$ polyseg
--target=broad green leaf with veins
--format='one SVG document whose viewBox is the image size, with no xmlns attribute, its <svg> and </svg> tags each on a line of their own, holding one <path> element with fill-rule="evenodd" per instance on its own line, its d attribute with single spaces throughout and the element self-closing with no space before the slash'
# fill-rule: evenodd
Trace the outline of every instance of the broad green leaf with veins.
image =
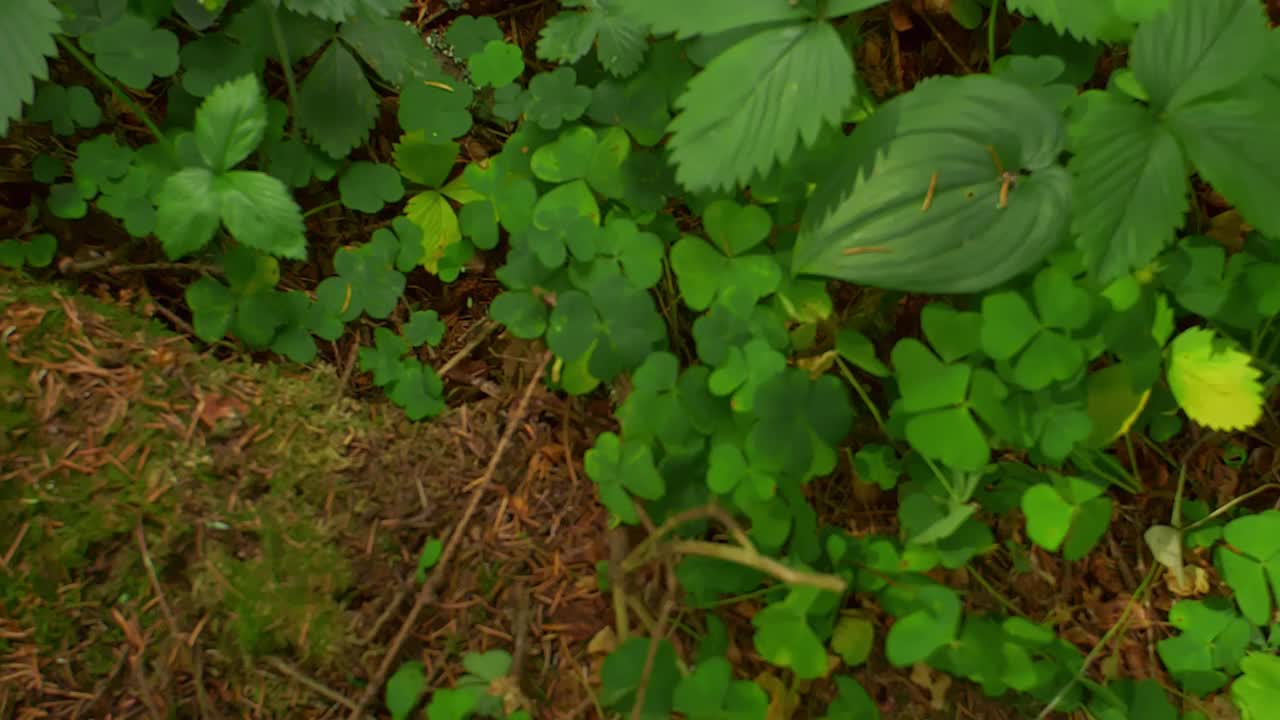
<svg viewBox="0 0 1280 720">
<path fill-rule="evenodd" d="M 168 177 L 156 198 L 157 207 L 156 234 L 169 258 L 177 259 L 203 248 L 209 242 L 220 223 L 220 205 L 213 186 L 214 176 L 209 170 L 202 168 L 187 168 Z"/>
<path fill-rule="evenodd" d="M 792 2 L 777 2 L 770 0 L 744 3 L 739 0 L 701 0 L 695 4 L 684 0 L 619 0 L 621 12 L 648 26 L 653 33 L 659 35 L 673 33 L 680 39 L 706 34 L 715 34 L 748 26 L 785 21 L 800 21 L 809 17 L 809 13 Z"/>
<path fill-rule="evenodd" d="M 58 54 L 54 37 L 59 31 L 61 13 L 51 0 L 12 0 L 0 6 L 0 64 L 6 71 L 0 78 L 0 137 L 7 135 L 9 121 L 20 116 L 22 105 L 33 100 L 34 79 L 46 79 L 48 75 L 47 58 Z"/>
<path fill-rule="evenodd" d="M 619 77 L 630 76 L 640 67 L 648 47 L 644 25 L 626 13 L 626 0 L 581 0 L 566 4 L 585 8 L 583 12 L 564 11 L 549 20 L 541 32 L 537 47 L 538 56 L 543 59 L 561 63 L 573 63 L 580 59 L 595 45 L 600 63 L 610 73 Z"/>
<path fill-rule="evenodd" d="M 1008 9 L 1033 16 L 1060 31 L 1090 42 L 1113 42 L 1125 40 L 1133 33 L 1133 26 L 1129 19 L 1136 13 L 1128 7 L 1123 15 L 1117 9 L 1116 2 L 1132 4 L 1133 0 L 1007 0 Z"/>
<path fill-rule="evenodd" d="M 883 105 L 834 150 L 847 159 L 833 176 L 820 185 L 805 212 L 791 265 L 795 274 L 815 274 L 882 288 L 935 293 L 975 292 L 993 287 L 1030 268 L 1057 247 L 1066 233 L 1072 194 L 1068 172 L 1058 164 L 1065 140 L 1061 117 L 1053 105 L 1023 86 L 984 75 L 932 78 Z"/>
<path fill-rule="evenodd" d="M 376 120 L 378 112 L 377 95 L 370 86 L 359 63 L 345 47 L 334 41 L 299 85 L 296 122 L 323 151 L 335 159 L 342 158 L 363 141 Z"/>
<path fill-rule="evenodd" d="M 215 177 L 212 182 L 213 190 L 217 194 L 222 222 L 236 240 L 254 248 L 282 257 L 303 260 L 306 256 L 305 229 L 299 207 L 286 186 L 277 179 L 264 173 L 252 171 L 231 171 Z"/>
<path fill-rule="evenodd" d="M 80 40 L 85 49 L 94 55 L 94 59 L 102 70 L 132 88 L 143 90 L 157 77 L 166 77 L 176 72 L 179 66 L 179 45 L 177 36 L 167 30 L 154 27 L 144 19 L 131 15 L 125 15 L 114 23 L 81 36 Z"/>
<path fill-rule="evenodd" d="M 380 18 L 361 15 L 349 19 L 341 26 L 340 35 L 383 79 L 395 86 L 401 87 L 415 81 L 433 78 L 440 73 L 439 62 L 423 41 L 422 37 L 414 27 L 394 17 Z"/>
<path fill-rule="evenodd" d="M 1140 26 L 1131 47 L 1133 71 L 1150 97 L 1153 110 L 1159 112 L 1176 110 L 1233 86 L 1260 71 L 1268 40 L 1263 8 L 1254 0 L 1170 0 L 1171 10 Z"/>
<path fill-rule="evenodd" d="M 454 142 L 437 143 L 428 141 L 423 131 L 405 133 L 393 147 L 393 156 L 396 167 L 406 179 L 433 188 L 438 188 L 444 183 L 451 171 L 458 157 L 459 145 Z"/>
<path fill-rule="evenodd" d="M 216 87 L 202 103 L 196 114 L 194 136 L 197 149 L 208 167 L 215 173 L 224 173 L 239 164 L 257 148 L 264 136 L 267 124 L 267 112 L 257 77 L 250 73 L 235 80 Z"/>
<path fill-rule="evenodd" d="M 681 111 L 668 128 L 673 133 L 668 145 L 677 167 L 676 180 L 692 191 L 729 188 L 748 181 L 754 174 L 767 175 L 777 162 L 788 162 L 800 141 L 811 146 L 825 127 L 838 123 L 855 95 L 853 61 L 835 29 L 825 21 L 770 29 L 755 34 L 721 54 L 687 84 L 687 90 L 675 103 Z"/>
<path fill-rule="evenodd" d="M 1187 206 L 1188 183 L 1185 169 L 1186 161 L 1175 138 L 1146 107 L 1116 93 L 1091 92 L 1082 99 L 1086 111 L 1070 127 L 1074 154 L 1069 166 L 1077 199 L 1071 229 L 1094 278 L 1106 283 L 1147 264 L 1174 239 L 1174 230 L 1181 225 Z"/>
<path fill-rule="evenodd" d="M 352 16 L 362 13 L 368 13 L 378 16 L 383 16 L 401 11 L 405 4 L 403 0 L 284 0 L 284 5 L 289 9 L 300 14 L 311 15 L 335 22 L 340 22 Z"/>
<path fill-rule="evenodd" d="M 1236 95 L 1217 100 L 1206 100 L 1181 107 L 1166 114 L 1165 125 L 1181 142 L 1200 175 L 1234 204 L 1246 221 L 1271 236 L 1280 236 L 1280 205 L 1275 199 L 1280 196 L 1280 134 L 1274 132 L 1276 117 L 1280 117 L 1280 90 L 1255 80 Z"/>
<path fill-rule="evenodd" d="M 1251 365 L 1251 357 L 1225 341 L 1217 339 L 1213 331 L 1198 327 L 1188 329 L 1177 336 L 1170 345 L 1166 372 L 1170 388 L 1181 407 L 1192 420 L 1213 430 L 1240 430 L 1255 424 L 1262 416 L 1263 388 L 1259 381 L 1262 373 Z"/>
<path fill-rule="evenodd" d="M 425 191 L 411 198 L 405 208 L 404 215 L 421 229 L 423 234 L 423 254 L 419 263 L 430 272 L 435 273 L 439 271 L 441 260 L 449 247 L 461 241 L 462 237 L 457 216 L 446 198 L 437 191 Z"/>
</svg>

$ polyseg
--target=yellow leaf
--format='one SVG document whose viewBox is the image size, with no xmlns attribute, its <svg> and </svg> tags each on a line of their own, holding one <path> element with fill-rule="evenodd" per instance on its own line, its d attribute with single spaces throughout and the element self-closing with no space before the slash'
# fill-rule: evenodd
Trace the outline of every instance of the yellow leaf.
<svg viewBox="0 0 1280 720">
<path fill-rule="evenodd" d="M 1191 328 L 1180 334 L 1171 344 L 1167 370 L 1167 377 L 1174 397 L 1190 419 L 1213 430 L 1237 430 L 1249 427 L 1260 419 L 1262 412 L 1262 386 L 1259 381 L 1262 373 L 1250 364 L 1251 356 L 1216 338 L 1213 331 L 1203 328 Z"/>
<path fill-rule="evenodd" d="M 423 255 L 420 261 L 423 267 L 434 274 L 439 271 L 439 262 L 447 248 L 461 241 L 461 233 L 456 215 L 451 205 L 438 191 L 425 191 L 413 197 L 408 203 L 405 209 L 405 216 L 423 231 Z"/>
</svg>

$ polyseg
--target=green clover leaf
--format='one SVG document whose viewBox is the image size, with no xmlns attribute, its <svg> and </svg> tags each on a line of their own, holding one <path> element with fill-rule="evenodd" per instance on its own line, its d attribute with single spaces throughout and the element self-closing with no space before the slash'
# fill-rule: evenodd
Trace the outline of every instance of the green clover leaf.
<svg viewBox="0 0 1280 720">
<path fill-rule="evenodd" d="M 886 636 L 885 651 L 889 662 L 896 667 L 906 667 L 926 660 L 936 651 L 957 637 L 963 607 L 959 595 L 952 589 L 924 581 L 889 585 L 883 596 L 886 608 L 897 618 Z"/>
<path fill-rule="evenodd" d="M 573 67 L 561 66 L 550 72 L 541 73 L 533 77 L 528 86 L 528 103 L 524 114 L 539 126 L 548 130 L 555 130 L 565 122 L 572 122 L 583 115 L 591 101 L 591 89 L 577 85 L 577 75 Z"/>
<path fill-rule="evenodd" d="M 1223 538 L 1232 547 L 1220 546 L 1216 549 L 1215 558 L 1224 580 L 1233 591 L 1242 613 L 1254 625 L 1265 626 L 1271 621 L 1273 608 L 1280 605 L 1280 511 L 1269 510 L 1238 518 L 1227 524 L 1223 531 Z M 1273 602 L 1273 590 L 1278 602 Z"/>
<path fill-rule="evenodd" d="M 862 333 L 855 330 L 846 329 L 839 332 L 836 339 L 836 348 L 839 355 L 847 361 L 867 372 L 878 377 L 886 377 L 891 374 L 889 369 L 877 356 L 875 348 L 869 339 Z"/>
<path fill-rule="evenodd" d="M 962 312 L 942 303 L 930 303 L 921 310 L 921 324 L 926 338 L 942 360 L 948 363 L 967 357 L 981 348 L 981 314 L 974 312 Z"/>
<path fill-rule="evenodd" d="M 126 175 L 134 156 L 134 151 L 129 148 L 118 145 L 113 137 L 104 134 L 82 143 L 77 148 L 77 156 L 72 165 L 72 174 L 75 185 L 83 198 L 88 199 L 96 195 L 103 186 Z"/>
<path fill-rule="evenodd" d="M 361 371 L 372 372 L 374 384 L 381 387 L 390 385 L 399 379 L 404 369 L 402 359 L 411 348 L 406 341 L 387 328 L 379 327 L 374 330 L 375 345 L 371 348 L 363 347 L 357 352 Z"/>
<path fill-rule="evenodd" d="M 1061 549 L 1066 560 L 1073 561 L 1083 558 L 1105 533 L 1110 523 L 1113 505 L 1110 498 L 1101 496 L 1104 488 L 1097 484 L 1080 478 L 1059 476 L 1051 483 L 1032 484 L 1023 494 L 1021 506 L 1027 520 L 1027 535 L 1038 545 L 1052 552 Z"/>
<path fill-rule="evenodd" d="M 639 717 L 645 720 L 669 720 L 671 713 L 675 689 L 681 678 L 674 649 L 668 640 L 661 640 L 651 664 L 646 662 L 649 652 L 650 638 L 633 636 L 606 657 L 600 672 L 601 684 L 599 700 L 602 706 L 618 712 L 624 717 L 633 717 L 632 710 L 635 704 L 637 691 L 646 665 L 651 665 L 643 706 Z"/>
<path fill-rule="evenodd" d="M 665 247 L 661 238 L 654 233 L 641 231 L 634 221 L 623 216 L 609 215 L 601 234 L 596 237 L 596 255 L 598 263 L 608 263 L 614 266 L 638 288 L 647 289 L 655 286 L 661 280 Z"/>
<path fill-rule="evenodd" d="M 835 467 L 836 460 L 835 447 L 850 429 L 854 415 L 844 383 L 829 374 L 812 381 L 806 372 L 797 368 L 790 367 L 767 380 L 756 389 L 754 403 L 757 421 L 749 432 L 746 449 L 750 464 L 765 472 L 800 477 L 823 475 Z"/>
<path fill-rule="evenodd" d="M 473 710 L 479 702 L 482 694 L 473 688 L 458 689 L 450 688 L 442 688 L 433 692 L 432 697 L 426 708 L 426 713 L 428 720 L 465 720 L 470 717 Z"/>
<path fill-rule="evenodd" d="M 459 145 L 454 142 L 433 142 L 427 140 L 425 132 L 417 131 L 403 134 L 399 141 L 394 145 L 393 156 L 396 167 L 406 179 L 433 188 L 438 188 L 443 185 L 458 159 Z"/>
<path fill-rule="evenodd" d="M 415 421 L 439 415 L 444 409 L 442 380 L 434 369 L 413 358 L 408 358 L 402 362 L 398 370 L 398 374 L 387 396 L 405 411 L 406 415 L 410 420 Z"/>
<path fill-rule="evenodd" d="M 197 337 L 207 342 L 214 342 L 224 337 L 229 329 L 236 309 L 236 299 L 231 290 L 221 283 L 207 276 L 200 278 L 186 288 L 184 293 L 186 301 L 193 313 L 193 327 Z"/>
<path fill-rule="evenodd" d="M 439 315 L 434 309 L 425 311 L 416 311 L 411 314 L 410 321 L 402 327 L 402 334 L 411 346 L 415 347 L 427 344 L 433 347 L 439 344 L 443 338 L 446 328 Z"/>
<path fill-rule="evenodd" d="M 461 15 L 452 22 L 445 34 L 445 40 L 452 46 L 454 55 L 464 62 L 483 52 L 489 43 L 503 41 L 503 34 L 496 20 L 488 16 L 479 16 Z"/>
<path fill-rule="evenodd" d="M 783 604 L 775 604 L 767 607 L 752 618 L 752 623 L 755 628 L 754 644 L 756 649 L 765 660 L 780 667 L 791 668 L 799 679 L 811 679 L 824 676 L 827 671 L 827 655 L 825 647 L 808 623 L 804 612 Z"/>
<path fill-rule="evenodd" d="M 1254 652 L 1248 654 L 1241 662 L 1242 676 L 1232 685 L 1231 696 L 1237 707 L 1243 711 L 1243 720 L 1264 720 L 1280 703 L 1280 659 L 1274 655 L 1261 652 Z"/>
<path fill-rule="evenodd" d="M 506 292 L 498 296 L 490 305 L 490 313 L 493 319 L 505 326 L 515 337 L 523 339 L 535 339 L 542 336 L 548 326 L 548 311 L 546 303 L 528 291 L 518 291 L 516 292 Z"/>
<path fill-rule="evenodd" d="M 671 249 L 671 262 L 685 303 L 694 310 L 705 310 L 713 304 L 721 304 L 740 316 L 745 316 L 758 301 L 776 291 L 782 279 L 782 271 L 773 256 L 760 254 L 728 257 L 703 239 L 685 235 Z"/>
<path fill-rule="evenodd" d="M 467 61 L 472 80 L 478 87 L 491 86 L 496 88 L 511 84 L 523 73 L 525 66 L 522 52 L 519 47 L 499 40 L 494 40 L 487 43 L 482 52 L 470 56 Z"/>
<path fill-rule="evenodd" d="M 344 172 L 339 181 L 339 188 L 342 204 L 349 209 L 371 214 L 376 213 L 382 209 L 385 204 L 397 202 L 404 196 L 404 189 L 399 172 L 394 167 L 384 164 L 359 161 L 354 163 Z"/>
<path fill-rule="evenodd" d="M 1203 600 L 1179 600 L 1169 609 L 1169 623 L 1182 634 L 1157 641 L 1157 653 L 1168 670 L 1186 690 L 1197 695 L 1206 695 L 1223 687 L 1229 682 L 1228 673 L 1236 675 L 1250 643 L 1253 630 L 1248 621 L 1238 615 L 1225 598 L 1207 598 Z"/>
<path fill-rule="evenodd" d="M 125 14 L 114 22 L 82 35 L 80 41 L 102 70 L 131 88 L 142 90 L 149 86 L 154 78 L 171 76 L 179 67 L 178 38 L 170 31 L 154 27 L 149 22 L 135 15 Z"/>
<path fill-rule="evenodd" d="M 910 444 L 928 458 L 941 460 L 955 469 L 976 470 L 986 463 L 990 452 L 985 435 L 973 417 L 967 405 L 973 371 L 969 364 L 944 364 L 919 341 L 909 338 L 898 342 L 892 353 L 892 363 L 902 398 L 900 410 L 909 414 L 904 431 Z M 973 390 L 975 409 L 979 409 L 976 383 Z"/>
<path fill-rule="evenodd" d="M 399 242 L 393 232 L 385 228 L 379 228 L 369 242 L 357 248 L 345 247 L 338 249 L 334 256 L 334 265 L 337 275 L 323 281 L 320 286 L 335 285 L 343 288 L 343 295 L 350 299 L 344 304 L 343 321 L 351 321 L 364 312 L 373 318 L 382 319 L 387 317 L 393 312 L 403 293 L 406 281 L 404 275 L 395 269 L 396 257 L 399 251 Z"/>
<path fill-rule="evenodd" d="M 655 465 L 650 447 L 646 444 L 633 442 L 623 443 L 616 434 L 605 432 L 598 437 L 593 448 L 585 453 L 584 464 L 587 474 L 596 484 L 603 504 L 624 522 L 633 524 L 639 521 L 630 494 L 648 500 L 660 499 L 665 493 L 665 484 Z"/>
<path fill-rule="evenodd" d="M 903 471 L 899 457 L 893 449 L 887 446 L 876 444 L 862 446 L 854 456 L 854 467 L 858 477 L 861 481 L 878 485 L 883 490 L 890 490 L 895 487 Z"/>
<path fill-rule="evenodd" d="M 717 200 L 709 205 L 703 213 L 703 223 L 711 243 L 727 256 L 736 256 L 754 248 L 767 238 L 772 227 L 772 221 L 767 211 L 759 206 L 753 205 L 742 206 L 728 200 Z"/>
<path fill-rule="evenodd" d="M 39 89 L 28 112 L 28 119 L 38 122 L 50 122 L 54 132 L 60 135 L 71 135 L 79 128 L 90 129 L 98 126 L 102 119 L 102 112 L 91 92 L 85 87 L 78 85 L 65 86 L 54 84 L 45 84 Z"/>
<path fill-rule="evenodd" d="M 25 265 L 33 267 L 46 267 L 51 263 L 57 249 L 57 240 L 52 234 L 42 233 L 29 238 L 26 242 L 15 239 L 0 240 L 0 266 L 19 269 Z"/>
<path fill-rule="evenodd" d="M 462 136 L 472 127 L 472 117 L 468 109 L 474 97 L 473 90 L 465 83 L 443 75 L 443 79 L 408 84 L 402 91 L 398 115 L 399 123 L 405 132 L 423 131 L 427 140 L 437 144 Z"/>
<path fill-rule="evenodd" d="M 842 676 L 836 676 L 835 680 L 838 690 L 838 695 L 828 708 L 828 712 L 822 720 L 880 720 L 880 714 L 878 706 L 864 688 L 855 680 Z"/>
<path fill-rule="evenodd" d="M 426 689 L 425 669 L 422 663 L 417 661 L 404 662 L 387 681 L 385 692 L 385 703 L 394 720 L 405 720 Z"/>
<path fill-rule="evenodd" d="M 748 681 L 733 681 L 732 668 L 724 657 L 710 657 L 697 665 L 690 674 L 681 679 L 673 694 L 673 709 L 684 714 L 690 720 L 720 720 L 730 718 L 759 718 L 765 716 L 768 706 L 768 697 L 756 683 Z"/>
<path fill-rule="evenodd" d="M 556 140 L 535 150 L 530 160 L 530 167 L 536 178 L 553 183 L 562 183 L 586 177 L 590 169 L 598 138 L 595 132 L 589 127 L 579 125 L 562 130 Z"/>
</svg>

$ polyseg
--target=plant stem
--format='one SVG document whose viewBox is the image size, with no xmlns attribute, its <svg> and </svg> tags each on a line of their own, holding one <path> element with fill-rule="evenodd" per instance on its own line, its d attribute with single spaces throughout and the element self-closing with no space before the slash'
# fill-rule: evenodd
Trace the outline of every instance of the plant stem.
<svg viewBox="0 0 1280 720">
<path fill-rule="evenodd" d="M 752 549 L 711 542 L 694 540 L 677 540 L 669 544 L 670 549 L 675 552 L 687 555 L 695 555 L 723 560 L 751 568 L 772 576 L 781 581 L 793 585 L 802 585 L 842 594 L 848 589 L 848 582 L 837 576 L 798 571 Z"/>
<path fill-rule="evenodd" d="M 1089 667 L 1112 640 L 1117 633 L 1124 628 L 1134 608 L 1145 594 L 1158 573 L 1158 569 L 1162 567 L 1159 562 L 1154 562 L 1141 583 L 1125 607 L 1119 619 L 1108 630 L 1088 654 L 1085 658 L 1080 668 L 1069 682 L 1061 688 L 1036 718 L 1036 720 L 1046 720 L 1071 689 L 1082 680 Z"/>
<path fill-rule="evenodd" d="M 325 210 L 341 205 L 341 200 L 333 200 L 316 206 L 304 212 L 302 216 L 304 220 Z"/>
<path fill-rule="evenodd" d="M 996 26 L 1000 4 L 1000 0 L 992 0 L 991 11 L 988 20 L 988 71 L 993 67 L 996 57 Z"/>
<path fill-rule="evenodd" d="M 1247 501 L 1253 497 L 1266 491 L 1271 490 L 1280 489 L 1280 483 L 1271 483 L 1255 489 L 1235 498 L 1218 508 L 1202 519 L 1188 525 L 1182 529 L 1184 533 L 1195 529 L 1226 513 L 1237 505 Z"/>
<path fill-rule="evenodd" d="M 863 386 L 856 378 L 848 366 L 842 358 L 836 357 L 836 363 L 840 370 L 841 374 L 854 389 L 868 409 L 880 430 L 887 434 L 887 432 L 884 421 L 878 409 Z"/>
<path fill-rule="evenodd" d="M 59 34 L 56 38 L 58 44 L 139 118 L 170 157 L 176 164 L 181 164 L 176 149 L 171 142 L 154 123 L 147 112 L 139 105 L 122 89 L 99 69 L 94 62 L 73 43 Z"/>
<path fill-rule="evenodd" d="M 289 57 L 288 48 L 278 16 L 277 10 L 273 9 L 269 14 L 271 30 L 283 71 L 289 100 L 290 122 L 290 137 L 296 136 L 297 89 L 293 72 Z"/>
</svg>

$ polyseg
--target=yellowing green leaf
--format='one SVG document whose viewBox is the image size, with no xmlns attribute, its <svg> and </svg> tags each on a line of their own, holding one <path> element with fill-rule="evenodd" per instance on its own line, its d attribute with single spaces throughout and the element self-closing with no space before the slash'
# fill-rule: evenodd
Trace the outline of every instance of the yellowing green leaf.
<svg viewBox="0 0 1280 720">
<path fill-rule="evenodd" d="M 1211 429 L 1220 430 L 1239 430 L 1253 425 L 1262 415 L 1262 387 L 1259 381 L 1262 373 L 1251 365 L 1249 355 L 1215 338 L 1214 332 L 1204 328 L 1190 328 L 1174 339 L 1170 347 L 1167 369 L 1169 385 L 1180 406 L 1192 420 Z"/>
<path fill-rule="evenodd" d="M 433 273 L 438 272 L 440 260 L 444 255 L 447 248 L 461 241 L 462 237 L 457 217 L 451 205 L 438 191 L 427 191 L 414 196 L 408 203 L 405 210 L 405 216 L 423 231 L 423 245 L 424 253 L 420 262 L 424 268 Z"/>
</svg>

